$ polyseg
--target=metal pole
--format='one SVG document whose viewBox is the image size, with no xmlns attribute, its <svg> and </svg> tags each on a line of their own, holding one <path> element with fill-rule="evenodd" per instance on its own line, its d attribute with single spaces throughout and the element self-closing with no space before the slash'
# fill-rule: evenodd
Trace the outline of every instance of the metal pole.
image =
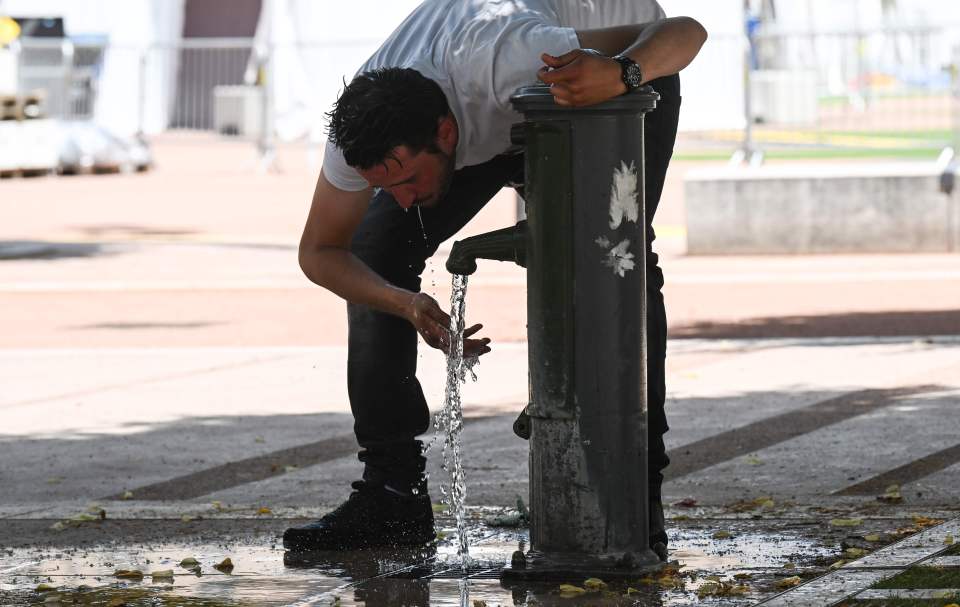
<svg viewBox="0 0 960 607">
<path fill-rule="evenodd" d="M 139 55 L 138 88 L 138 99 L 137 138 L 143 140 L 145 133 L 146 103 L 147 98 L 146 91 L 147 75 L 146 77 L 148 48 L 141 48 Z"/>
<path fill-rule="evenodd" d="M 743 28 L 743 61 L 742 82 L 744 102 L 744 129 L 741 147 L 735 151 L 730 160 L 730 164 L 741 164 L 745 163 L 758 164 L 762 158 L 761 152 L 757 149 L 753 140 L 753 114 L 751 94 L 752 47 L 749 22 L 750 18 L 750 0 L 743 0 L 743 12 L 742 16 Z"/>
</svg>

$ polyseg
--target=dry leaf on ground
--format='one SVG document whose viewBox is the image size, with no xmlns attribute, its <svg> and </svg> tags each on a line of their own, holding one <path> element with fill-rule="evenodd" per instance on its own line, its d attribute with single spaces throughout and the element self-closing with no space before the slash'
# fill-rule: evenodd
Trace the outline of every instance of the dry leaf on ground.
<svg viewBox="0 0 960 607">
<path fill-rule="evenodd" d="M 802 579 L 798 576 L 787 577 L 776 582 L 775 586 L 780 589 L 785 589 L 794 587 L 802 583 Z"/>
</svg>

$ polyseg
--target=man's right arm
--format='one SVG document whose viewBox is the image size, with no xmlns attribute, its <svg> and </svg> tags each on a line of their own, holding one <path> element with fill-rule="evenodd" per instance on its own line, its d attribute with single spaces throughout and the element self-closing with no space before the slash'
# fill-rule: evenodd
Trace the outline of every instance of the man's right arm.
<svg viewBox="0 0 960 607">
<path fill-rule="evenodd" d="M 306 276 L 313 282 L 327 289 L 348 301 L 369 306 L 378 310 L 406 318 L 415 294 L 391 284 L 372 270 L 349 250 L 354 232 L 364 216 L 372 195 L 372 188 L 354 192 L 341 190 L 332 185 L 321 170 L 299 248 L 299 263 Z"/>
</svg>

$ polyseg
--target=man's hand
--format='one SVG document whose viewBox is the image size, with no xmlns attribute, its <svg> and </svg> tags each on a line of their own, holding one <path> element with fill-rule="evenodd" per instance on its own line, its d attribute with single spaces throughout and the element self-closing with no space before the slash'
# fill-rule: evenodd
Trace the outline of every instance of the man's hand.
<svg viewBox="0 0 960 607">
<path fill-rule="evenodd" d="M 416 293 L 411 300 L 408 308 L 407 319 L 411 322 L 427 344 L 448 353 L 450 344 L 450 316 L 442 310 L 433 298 L 423 293 Z M 482 324 L 476 324 L 464 330 L 463 354 L 465 358 L 482 355 L 490 351 L 489 344 L 490 338 L 474 339 L 467 339 L 482 329 Z"/>
<path fill-rule="evenodd" d="M 621 67 L 617 61 L 591 50 L 575 49 L 558 57 L 544 53 L 541 58 L 546 65 L 538 71 L 538 79 L 551 86 L 551 91 L 557 104 L 565 106 L 583 106 L 596 104 L 625 93 L 627 89 L 621 78 Z"/>
</svg>

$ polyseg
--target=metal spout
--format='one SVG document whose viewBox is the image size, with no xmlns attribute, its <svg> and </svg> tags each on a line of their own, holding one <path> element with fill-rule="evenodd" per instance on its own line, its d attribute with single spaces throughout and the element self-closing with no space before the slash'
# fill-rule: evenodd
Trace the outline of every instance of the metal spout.
<svg viewBox="0 0 960 607">
<path fill-rule="evenodd" d="M 452 274 L 467 275 L 474 273 L 477 269 L 476 259 L 485 259 L 514 262 L 521 266 L 526 267 L 527 226 L 525 220 L 519 222 L 514 226 L 470 237 L 454 243 L 446 265 L 447 270 Z"/>
</svg>

